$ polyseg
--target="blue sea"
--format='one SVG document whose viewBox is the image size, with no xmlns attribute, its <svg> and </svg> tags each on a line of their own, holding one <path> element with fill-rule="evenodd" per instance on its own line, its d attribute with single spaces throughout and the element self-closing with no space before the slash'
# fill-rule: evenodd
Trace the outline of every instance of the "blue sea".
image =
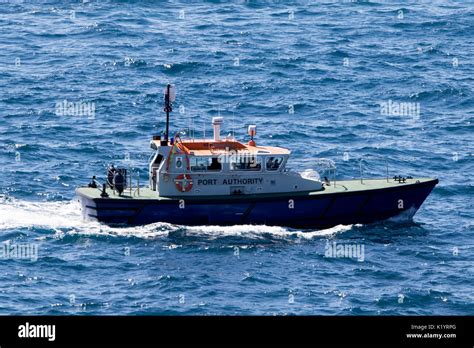
<svg viewBox="0 0 474 348">
<path fill-rule="evenodd" d="M 0 0 L 0 314 L 152 315 L 472 315 L 474 311 L 474 181 L 474 4 L 462 1 L 398 2 L 362 1 L 349 2 L 285 1 L 66 1 Z M 368 178 L 402 175 L 440 178 L 440 182 L 413 219 L 403 217 L 368 225 L 339 226 L 325 230 L 299 230 L 267 226 L 182 226 L 159 223 L 136 227 L 114 227 L 83 221 L 74 188 L 88 183 L 92 175 L 103 177 L 107 164 L 128 165 L 141 175 L 141 183 L 147 183 L 150 138 L 164 130 L 163 89 L 168 82 L 176 85 L 177 97 L 171 117 L 171 130 L 192 129 L 197 138 L 211 133 L 211 117 L 224 116 L 223 132 L 247 141 L 246 126 L 257 124 L 256 143 L 292 149 L 291 166 L 296 172 L 314 168 L 319 158 L 330 158 L 337 164 L 337 179 L 359 178 L 360 168 Z M 356 246 L 360 257 L 330 257 L 326 251 L 336 245 Z M 30 254 L 13 253 L 23 248 Z"/>
</svg>

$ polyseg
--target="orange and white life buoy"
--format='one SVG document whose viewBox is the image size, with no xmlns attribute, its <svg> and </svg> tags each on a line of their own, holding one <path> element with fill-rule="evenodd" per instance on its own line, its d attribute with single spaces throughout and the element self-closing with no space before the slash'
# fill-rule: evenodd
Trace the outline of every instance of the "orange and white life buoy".
<svg viewBox="0 0 474 348">
<path fill-rule="evenodd" d="M 177 176 L 174 181 L 177 189 L 182 192 L 186 192 L 190 191 L 193 185 L 193 181 L 190 175 L 186 174 L 181 174 Z"/>
</svg>

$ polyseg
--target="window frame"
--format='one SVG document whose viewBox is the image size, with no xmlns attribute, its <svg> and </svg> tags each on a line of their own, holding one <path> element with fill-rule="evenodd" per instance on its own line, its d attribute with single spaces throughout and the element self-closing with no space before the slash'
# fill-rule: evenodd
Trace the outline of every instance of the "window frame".
<svg viewBox="0 0 474 348">
<path fill-rule="evenodd" d="M 259 163 L 260 164 L 260 168 L 258 169 L 234 169 L 233 166 L 236 163 L 238 163 L 237 159 L 235 157 L 231 157 L 229 160 L 229 171 L 232 172 L 261 172 L 263 167 L 263 165 L 262 156 L 255 156 L 257 155 L 253 156 L 256 158 L 258 164 Z M 241 161 L 240 161 L 240 163 L 246 163 Z M 239 158 L 238 155 L 237 158 Z"/>
<path fill-rule="evenodd" d="M 275 172 L 280 171 L 285 160 L 285 156 L 281 155 L 273 155 L 269 156 L 266 156 L 265 161 L 265 170 L 271 172 Z M 269 169 L 268 167 L 268 163 L 270 159 L 272 159 L 273 157 L 273 160 L 277 159 L 281 159 L 281 160 L 277 168 L 275 169 Z"/>
<path fill-rule="evenodd" d="M 201 173 L 208 172 L 214 173 L 217 172 L 221 172 L 223 169 L 222 163 L 218 162 L 221 168 L 217 169 L 209 169 L 212 164 L 212 162 L 214 158 L 218 159 L 217 157 L 209 156 L 192 156 L 190 159 L 190 171 L 193 172 L 199 173 L 200 171 Z M 194 169 L 199 166 L 198 165 L 193 166 L 193 160 L 195 160 L 197 165 L 199 161 L 205 161 L 208 163 L 202 168 L 204 169 Z"/>
</svg>

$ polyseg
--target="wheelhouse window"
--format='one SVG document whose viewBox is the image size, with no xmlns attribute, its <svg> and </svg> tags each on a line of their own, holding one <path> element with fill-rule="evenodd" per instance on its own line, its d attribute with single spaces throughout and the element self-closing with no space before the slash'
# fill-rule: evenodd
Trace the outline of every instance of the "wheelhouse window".
<svg viewBox="0 0 474 348">
<path fill-rule="evenodd" d="M 272 157 L 267 157 L 266 162 L 266 170 L 269 171 L 274 171 L 278 170 L 283 162 L 284 158 L 280 156 L 270 156 Z"/>
<path fill-rule="evenodd" d="M 260 171 L 262 167 L 262 162 L 261 158 L 254 156 L 237 156 L 230 159 L 230 170 L 235 171 Z"/>
<path fill-rule="evenodd" d="M 220 171 L 222 168 L 222 166 L 218 159 L 219 158 L 207 157 L 191 157 L 190 162 L 190 166 L 192 171 Z"/>
</svg>

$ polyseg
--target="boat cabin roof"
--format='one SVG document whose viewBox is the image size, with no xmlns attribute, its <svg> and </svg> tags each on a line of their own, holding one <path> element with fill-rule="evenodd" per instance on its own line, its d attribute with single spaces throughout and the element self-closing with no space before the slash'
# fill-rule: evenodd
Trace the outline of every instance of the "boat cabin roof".
<svg viewBox="0 0 474 348">
<path fill-rule="evenodd" d="M 253 155 L 287 155 L 291 153 L 288 149 L 279 147 L 263 146 L 254 146 L 233 140 L 228 140 L 216 141 L 212 140 L 184 140 L 177 145 L 185 153 L 196 156 L 209 156 L 225 154 L 227 152 L 232 151 L 237 153 L 249 153 Z M 158 140 L 153 140 L 158 147 L 160 142 Z"/>
</svg>

